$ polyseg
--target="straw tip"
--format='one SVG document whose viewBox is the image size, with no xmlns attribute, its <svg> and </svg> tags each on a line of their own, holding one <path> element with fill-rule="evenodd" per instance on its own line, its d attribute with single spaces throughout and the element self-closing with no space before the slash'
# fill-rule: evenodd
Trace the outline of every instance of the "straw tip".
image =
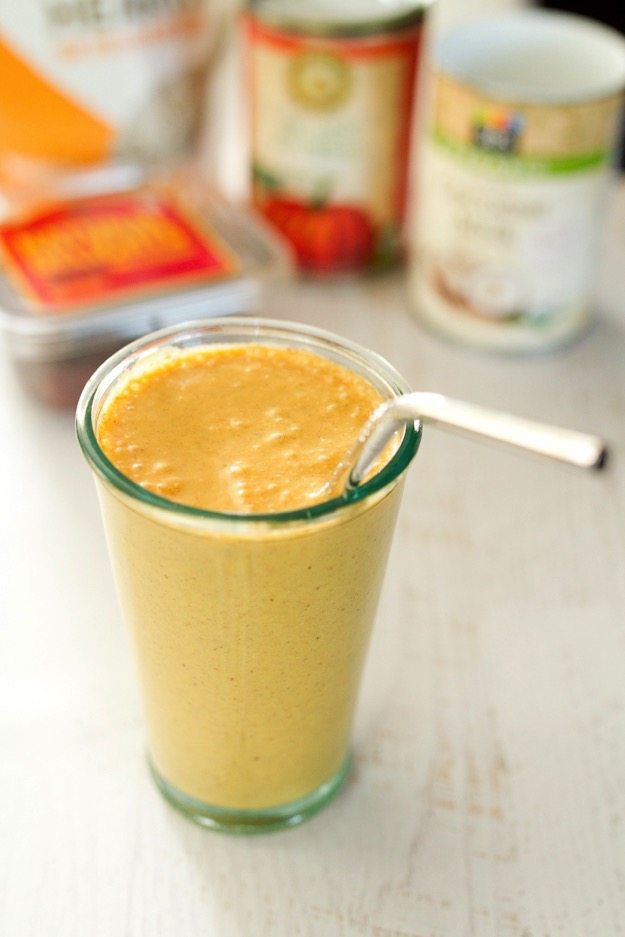
<svg viewBox="0 0 625 937">
<path fill-rule="evenodd" d="M 594 469 L 598 471 L 603 470 L 609 462 L 609 451 L 606 445 L 600 450 L 597 458 L 593 466 Z"/>
</svg>

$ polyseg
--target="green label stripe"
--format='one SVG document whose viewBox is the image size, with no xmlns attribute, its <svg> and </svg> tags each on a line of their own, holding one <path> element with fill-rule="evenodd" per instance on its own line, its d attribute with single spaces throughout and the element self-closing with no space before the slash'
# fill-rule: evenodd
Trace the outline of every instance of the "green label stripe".
<svg viewBox="0 0 625 937">
<path fill-rule="evenodd" d="M 608 151 L 602 150 L 584 154 L 542 157 L 493 152 L 479 147 L 454 140 L 436 129 L 432 132 L 432 139 L 436 145 L 476 167 L 519 175 L 561 175 L 579 172 L 599 167 L 608 161 Z"/>
</svg>

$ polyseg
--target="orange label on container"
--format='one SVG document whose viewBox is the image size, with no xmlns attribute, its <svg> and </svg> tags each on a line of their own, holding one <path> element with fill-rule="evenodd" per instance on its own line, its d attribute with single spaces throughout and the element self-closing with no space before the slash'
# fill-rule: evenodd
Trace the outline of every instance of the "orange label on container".
<svg viewBox="0 0 625 937">
<path fill-rule="evenodd" d="M 44 313 L 102 303 L 129 293 L 146 292 L 173 287 L 190 281 L 219 279 L 232 274 L 237 270 L 236 260 L 219 240 L 188 217 L 174 201 L 161 194 L 145 193 L 140 196 L 128 194 L 88 199 L 57 206 L 19 223 L 3 225 L 0 229 L 0 241 L 8 274 L 20 293 L 25 292 L 39 307 L 36 311 Z"/>
</svg>

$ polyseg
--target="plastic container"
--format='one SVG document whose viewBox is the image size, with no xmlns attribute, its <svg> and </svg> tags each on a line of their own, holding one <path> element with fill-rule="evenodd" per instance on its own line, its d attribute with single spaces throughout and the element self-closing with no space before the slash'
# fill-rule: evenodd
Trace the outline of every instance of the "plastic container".
<svg viewBox="0 0 625 937">
<path fill-rule="evenodd" d="M 20 380 L 40 401 L 57 406 L 74 406 L 84 384 L 96 367 L 116 349 L 150 331 L 189 320 L 252 311 L 260 300 L 267 280 L 287 277 L 292 267 L 289 251 L 262 219 L 225 201 L 189 166 L 148 177 L 137 165 L 118 165 L 60 177 L 0 227 L 0 325 Z"/>
</svg>

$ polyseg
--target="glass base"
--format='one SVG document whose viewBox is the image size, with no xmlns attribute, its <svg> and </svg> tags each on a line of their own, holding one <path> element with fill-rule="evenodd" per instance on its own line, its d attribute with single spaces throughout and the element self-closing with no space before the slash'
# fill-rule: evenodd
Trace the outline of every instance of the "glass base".
<svg viewBox="0 0 625 937">
<path fill-rule="evenodd" d="M 309 794 L 295 801 L 273 807 L 253 809 L 240 809 L 219 807 L 191 798 L 165 780 L 148 758 L 150 770 L 157 787 L 165 799 L 175 808 L 189 819 L 202 826 L 218 831 L 239 834 L 255 834 L 279 830 L 299 825 L 320 811 L 334 796 L 342 786 L 349 772 L 350 762 L 348 757 L 337 773 Z"/>
</svg>

